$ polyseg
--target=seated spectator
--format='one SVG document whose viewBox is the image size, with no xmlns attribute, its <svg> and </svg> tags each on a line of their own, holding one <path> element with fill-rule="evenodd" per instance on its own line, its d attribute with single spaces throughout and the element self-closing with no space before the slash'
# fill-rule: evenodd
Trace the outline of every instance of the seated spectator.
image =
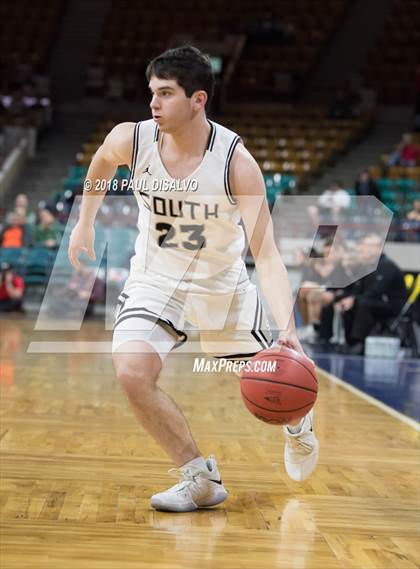
<svg viewBox="0 0 420 569">
<path fill-rule="evenodd" d="M 23 207 L 25 218 L 26 224 L 31 224 L 35 223 L 36 218 L 35 213 L 29 210 L 29 202 L 26 194 L 21 193 L 16 195 L 13 209 L 7 214 L 6 218 L 6 222 L 9 223 L 10 219 L 14 212 L 19 211 L 17 212 L 22 213 L 22 209 L 18 209 Z"/>
<path fill-rule="evenodd" d="M 388 159 L 388 166 L 397 166 L 412 167 L 416 166 L 420 159 L 420 150 L 419 146 L 413 143 L 411 133 L 405 133 L 402 138 L 402 140 L 397 146 L 395 150 L 390 155 Z"/>
<path fill-rule="evenodd" d="M 22 278 L 14 273 L 9 263 L 3 262 L 0 265 L 0 312 L 18 311 L 22 311 L 22 306 L 24 290 L 24 282 Z"/>
<path fill-rule="evenodd" d="M 413 203 L 413 209 L 407 213 L 406 217 L 402 221 L 402 233 L 406 241 L 416 242 L 420 242 L 420 199 L 416 199 Z"/>
<path fill-rule="evenodd" d="M 343 253 L 342 247 L 332 247 L 334 238 L 329 238 L 324 241 L 322 252 L 322 256 L 319 260 L 306 257 L 303 261 L 302 282 L 299 289 L 296 301 L 302 320 L 304 326 L 298 329 L 297 333 L 300 340 L 313 340 L 316 336 L 316 330 L 319 326 L 322 307 L 325 301 L 329 301 L 328 287 L 333 285 L 338 282 L 342 282 L 344 275 L 344 270 L 341 261 L 341 257 Z"/>
<path fill-rule="evenodd" d="M 47 206 L 38 211 L 38 215 L 39 221 L 34 230 L 34 245 L 40 247 L 46 247 L 52 249 L 58 248 L 64 231 L 64 227 L 56 221 L 52 208 Z"/>
<path fill-rule="evenodd" d="M 332 323 L 334 315 L 334 305 L 342 315 L 348 354 L 364 354 L 364 342 L 377 323 L 398 315 L 407 298 L 407 293 L 403 273 L 396 264 L 387 257 L 382 251 L 382 241 L 377 235 L 372 234 L 365 237 L 358 242 L 357 255 L 350 267 L 354 272 L 359 268 L 368 267 L 379 257 L 377 269 L 343 290 L 335 290 L 330 293 L 331 299 L 329 303 L 324 306 L 321 316 L 320 337 L 327 341 L 332 334 Z"/>
<path fill-rule="evenodd" d="M 340 182 L 337 181 L 332 184 L 330 188 L 324 192 L 318 199 L 318 206 L 308 206 L 308 213 L 316 229 L 320 224 L 327 223 L 338 223 L 341 219 L 343 214 L 349 207 L 351 203 L 351 196 L 342 186 Z"/>
<path fill-rule="evenodd" d="M 68 297 L 78 301 L 88 301 L 85 316 L 90 316 L 93 312 L 93 308 L 96 303 L 104 300 L 104 284 L 102 280 L 98 278 L 94 269 L 82 265 L 78 271 L 75 271 L 71 279 L 68 284 L 67 288 L 69 292 Z"/>
<path fill-rule="evenodd" d="M 52 294 L 49 299 L 52 302 L 48 309 L 50 315 L 58 316 L 69 315 L 76 313 L 85 312 L 86 317 L 93 315 L 94 305 L 105 300 L 105 284 L 103 280 L 97 276 L 97 271 L 92 267 L 81 265 L 80 270 L 75 270 L 73 274 L 65 288 L 61 286 L 53 289 Z"/>
<path fill-rule="evenodd" d="M 21 248 L 30 246 L 31 242 L 31 229 L 29 225 L 25 223 L 25 210 L 19 207 L 10 217 L 9 223 L 6 224 L 0 235 L 0 247 L 5 248 Z"/>
<path fill-rule="evenodd" d="M 381 200 L 381 196 L 377 185 L 375 181 L 370 175 L 367 169 L 361 172 L 355 182 L 355 192 L 356 196 L 373 196 L 380 200 Z"/>
<path fill-rule="evenodd" d="M 417 221 L 420 222 L 420 199 L 416 199 L 413 203 L 413 209 L 409 212 L 407 213 L 406 218 L 409 220 Z"/>
</svg>

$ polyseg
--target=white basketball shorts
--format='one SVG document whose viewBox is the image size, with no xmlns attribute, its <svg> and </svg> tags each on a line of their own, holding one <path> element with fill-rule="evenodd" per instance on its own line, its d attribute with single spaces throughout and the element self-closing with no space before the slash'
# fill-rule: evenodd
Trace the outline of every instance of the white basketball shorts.
<svg viewBox="0 0 420 569">
<path fill-rule="evenodd" d="M 151 345 L 163 360 L 172 349 L 181 346 L 189 338 L 183 327 L 187 321 L 199 330 L 201 350 L 205 353 L 219 358 L 236 359 L 248 359 L 258 352 L 271 346 L 272 342 L 271 330 L 255 285 L 247 279 L 239 283 L 237 289 L 230 293 L 211 292 L 211 282 L 204 288 L 195 284 L 181 283 L 159 275 L 146 273 L 139 278 L 129 278 L 118 300 L 113 339 L 113 351 L 130 351 L 129 347 L 124 348 L 124 344 L 131 341 L 143 341 Z"/>
</svg>

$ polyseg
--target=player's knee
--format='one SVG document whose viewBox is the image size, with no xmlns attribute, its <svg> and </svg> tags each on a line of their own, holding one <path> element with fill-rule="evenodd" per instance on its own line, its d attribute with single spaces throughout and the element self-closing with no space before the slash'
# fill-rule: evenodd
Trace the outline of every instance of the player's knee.
<svg viewBox="0 0 420 569">
<path fill-rule="evenodd" d="M 160 363 L 156 362 L 153 358 L 147 357 L 138 357 L 133 358 L 117 356 L 114 360 L 118 382 L 126 393 L 128 397 L 145 397 L 149 392 L 155 388 L 156 381 L 160 371 Z"/>
</svg>

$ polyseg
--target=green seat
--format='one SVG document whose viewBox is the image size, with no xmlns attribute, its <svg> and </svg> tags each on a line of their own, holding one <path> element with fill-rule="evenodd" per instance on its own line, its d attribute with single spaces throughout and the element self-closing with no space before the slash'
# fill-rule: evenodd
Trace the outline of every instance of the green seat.
<svg viewBox="0 0 420 569">
<path fill-rule="evenodd" d="M 420 191 L 411 192 L 411 191 L 406 194 L 406 196 L 408 201 L 420 200 Z"/>
<path fill-rule="evenodd" d="M 416 184 L 416 181 L 411 179 L 405 178 L 407 179 L 401 179 L 397 180 L 397 187 L 405 192 L 414 188 Z"/>
<path fill-rule="evenodd" d="M 392 201 L 398 201 L 398 200 L 400 197 L 400 193 L 396 191 L 387 189 L 389 190 L 384 190 L 381 195 L 382 195 L 383 200 L 387 201 L 391 200 Z"/>
<path fill-rule="evenodd" d="M 128 167 L 124 166 L 119 166 L 117 170 L 116 177 L 120 179 L 128 179 L 130 175 L 130 171 Z"/>
<path fill-rule="evenodd" d="M 55 256 L 55 252 L 42 247 L 29 250 L 26 265 L 25 283 L 29 285 L 33 284 L 46 285 L 48 282 L 49 278 L 54 262 Z"/>
<path fill-rule="evenodd" d="M 381 179 L 377 179 L 377 184 L 381 192 L 391 188 L 394 184 L 395 182 L 396 181 L 391 179 L 385 178 L 379 178 Z"/>
<path fill-rule="evenodd" d="M 5 262 L 9 263 L 16 272 L 21 275 L 25 273 L 26 263 L 26 259 L 28 251 L 26 248 L 0 248 L 0 262 Z"/>
<path fill-rule="evenodd" d="M 87 166 L 78 165 L 74 165 L 69 168 L 69 172 L 68 177 L 76 179 L 83 178 L 85 177 L 88 169 Z"/>
</svg>

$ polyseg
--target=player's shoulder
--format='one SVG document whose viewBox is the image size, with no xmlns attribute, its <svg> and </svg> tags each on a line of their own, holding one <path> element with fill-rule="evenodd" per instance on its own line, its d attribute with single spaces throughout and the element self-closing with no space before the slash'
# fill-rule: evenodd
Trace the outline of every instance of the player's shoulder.
<svg viewBox="0 0 420 569">
<path fill-rule="evenodd" d="M 265 190 L 264 181 L 261 170 L 256 160 L 244 145 L 242 141 L 239 141 L 235 148 L 231 162 L 229 176 L 233 194 L 238 195 L 244 193 L 248 195 L 255 194 L 264 194 Z"/>
<path fill-rule="evenodd" d="M 134 136 L 136 136 L 136 132 L 141 130 L 142 133 L 148 131 L 155 132 L 158 128 L 156 124 L 153 119 L 149 119 L 136 122 L 123 122 L 116 124 L 108 134 L 107 138 L 121 139 L 125 140 L 129 140 L 133 141 Z"/>
<path fill-rule="evenodd" d="M 259 166 L 256 160 L 245 146 L 242 140 L 239 140 L 238 144 L 236 145 L 234 153 L 232 157 L 232 170 L 244 175 L 250 174 L 255 175 L 261 175 L 261 171 Z"/>
<path fill-rule="evenodd" d="M 110 130 L 105 139 L 106 143 L 128 143 L 133 141 L 135 126 L 136 128 L 136 122 L 123 122 L 117 124 Z"/>
<path fill-rule="evenodd" d="M 106 159 L 114 163 L 123 164 L 130 164 L 136 123 L 128 122 L 124 122 L 116 125 L 109 131 L 97 153 L 102 155 Z"/>
</svg>

